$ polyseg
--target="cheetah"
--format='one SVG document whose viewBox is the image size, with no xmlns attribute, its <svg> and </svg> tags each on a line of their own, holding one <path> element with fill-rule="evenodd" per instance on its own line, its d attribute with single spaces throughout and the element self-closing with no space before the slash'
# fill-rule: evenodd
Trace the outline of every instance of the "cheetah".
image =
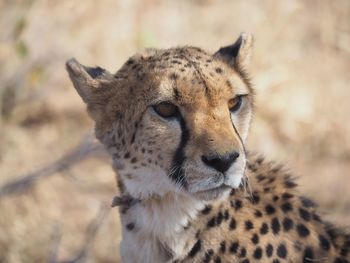
<svg viewBox="0 0 350 263">
<path fill-rule="evenodd" d="M 85 67 L 74 59 L 67 61 L 66 67 L 75 88 L 87 106 L 88 113 L 95 122 L 95 135 L 111 155 L 116 173 L 120 196 L 114 199 L 114 204 L 119 206 L 122 228 L 122 240 L 120 246 L 122 262 L 141 262 L 145 263 L 170 262 L 237 262 L 241 263 L 264 262 L 319 262 L 350 263 L 350 234 L 322 220 L 313 201 L 300 195 L 294 178 L 287 170 L 248 151 L 245 145 L 254 108 L 254 90 L 247 72 L 253 45 L 253 36 L 248 33 L 242 33 L 234 44 L 223 47 L 213 54 L 196 47 L 188 46 L 165 49 L 148 49 L 133 56 L 114 74 L 100 67 Z"/>
</svg>

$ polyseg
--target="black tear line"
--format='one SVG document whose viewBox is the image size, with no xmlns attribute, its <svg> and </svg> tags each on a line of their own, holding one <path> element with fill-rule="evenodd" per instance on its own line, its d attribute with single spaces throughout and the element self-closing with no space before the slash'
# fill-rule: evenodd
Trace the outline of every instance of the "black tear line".
<svg viewBox="0 0 350 263">
<path fill-rule="evenodd" d="M 172 180 L 176 183 L 185 188 L 187 188 L 188 184 L 186 180 L 184 171 L 182 166 L 186 158 L 185 157 L 184 149 L 188 141 L 189 137 L 189 132 L 186 126 L 186 124 L 184 120 L 181 115 L 178 116 L 181 130 L 181 139 L 178 147 L 175 153 L 173 160 L 173 165 L 171 171 L 169 175 Z"/>
</svg>

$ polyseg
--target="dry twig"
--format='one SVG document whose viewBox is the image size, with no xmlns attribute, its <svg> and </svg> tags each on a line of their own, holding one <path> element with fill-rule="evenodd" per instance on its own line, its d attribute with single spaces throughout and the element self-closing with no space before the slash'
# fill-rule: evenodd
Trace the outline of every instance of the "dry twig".
<svg viewBox="0 0 350 263">
<path fill-rule="evenodd" d="M 96 142 L 93 138 L 92 134 L 88 134 L 82 141 L 78 146 L 69 152 L 59 159 L 50 164 L 43 167 L 33 172 L 20 176 L 13 180 L 0 187 L 0 198 L 9 195 L 19 193 L 32 186 L 40 179 L 49 176 L 67 169 L 73 165 L 93 155 L 102 150 L 102 146 Z"/>
<path fill-rule="evenodd" d="M 104 220 L 106 217 L 109 210 L 106 205 L 101 204 L 100 210 L 99 211 L 97 215 L 90 223 L 87 228 L 87 229 L 85 237 L 85 241 L 82 247 L 74 258 L 67 260 L 62 261 L 59 263 L 81 263 L 85 261 L 91 248 L 93 242 L 96 236 L 99 229 L 102 225 Z M 56 263 L 54 262 L 49 262 L 52 263 Z"/>
<path fill-rule="evenodd" d="M 58 223 L 56 223 L 53 228 L 52 239 L 52 245 L 50 250 L 48 259 L 47 263 L 56 263 L 57 261 L 59 249 L 61 239 L 62 235 L 61 230 L 61 225 Z"/>
</svg>

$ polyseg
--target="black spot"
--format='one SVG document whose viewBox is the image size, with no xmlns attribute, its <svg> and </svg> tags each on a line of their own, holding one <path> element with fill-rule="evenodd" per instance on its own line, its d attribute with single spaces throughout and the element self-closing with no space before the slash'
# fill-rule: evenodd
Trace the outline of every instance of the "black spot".
<svg viewBox="0 0 350 263">
<path fill-rule="evenodd" d="M 135 61 L 131 59 L 129 59 L 126 63 L 126 65 L 133 65 L 131 64 L 135 63 Z"/>
<path fill-rule="evenodd" d="M 278 217 L 277 219 L 276 217 L 272 219 L 271 223 L 271 227 L 274 234 L 277 235 L 279 233 L 280 229 L 280 223 L 278 219 Z"/>
<path fill-rule="evenodd" d="M 265 210 L 268 215 L 270 215 L 274 213 L 276 212 L 274 211 L 276 211 L 274 207 L 270 205 L 266 205 Z"/>
<path fill-rule="evenodd" d="M 258 182 L 260 182 L 266 179 L 266 176 L 259 174 L 257 177 Z"/>
<path fill-rule="evenodd" d="M 220 74 L 224 71 L 220 68 L 218 67 L 214 70 L 218 73 Z"/>
<path fill-rule="evenodd" d="M 282 258 L 286 258 L 287 254 L 287 250 L 285 245 L 284 244 L 280 244 L 277 249 L 277 253 L 278 257 Z"/>
<path fill-rule="evenodd" d="M 287 177 L 284 183 L 285 187 L 288 188 L 294 188 L 298 185 L 293 181 L 292 180 L 292 179 Z"/>
<path fill-rule="evenodd" d="M 281 206 L 282 211 L 286 213 L 293 210 L 293 208 L 291 204 L 292 203 L 287 202 L 285 204 L 284 202 Z"/>
<path fill-rule="evenodd" d="M 309 229 L 304 225 L 303 224 L 299 224 L 296 226 L 297 232 L 298 233 L 300 237 L 307 237 L 310 233 Z"/>
<path fill-rule="evenodd" d="M 255 249 L 253 255 L 255 259 L 261 259 L 262 255 L 262 251 L 263 252 L 261 248 L 259 247 Z"/>
<path fill-rule="evenodd" d="M 177 60 L 171 60 L 170 62 L 173 64 L 181 64 L 181 62 Z"/>
<path fill-rule="evenodd" d="M 294 195 L 289 193 L 284 193 L 282 196 L 283 199 L 290 199 L 294 197 Z"/>
<path fill-rule="evenodd" d="M 250 263 L 249 259 L 244 259 L 244 260 L 239 263 Z"/>
<path fill-rule="evenodd" d="M 221 258 L 218 256 L 217 255 L 214 259 L 214 262 L 217 263 L 221 263 Z"/>
<path fill-rule="evenodd" d="M 270 244 L 269 243 L 266 247 L 265 251 L 268 258 L 269 257 L 270 258 L 273 254 L 273 246 Z"/>
<path fill-rule="evenodd" d="M 254 214 L 255 216 L 259 218 L 263 216 L 264 215 L 260 212 L 262 211 L 256 210 Z"/>
<path fill-rule="evenodd" d="M 276 177 L 272 177 L 268 179 L 270 180 L 267 181 L 267 184 L 269 184 L 273 183 L 276 179 Z"/>
<path fill-rule="evenodd" d="M 265 193 L 270 192 L 271 188 L 269 187 L 265 187 L 263 190 Z"/>
<path fill-rule="evenodd" d="M 251 195 L 250 201 L 254 204 L 258 204 L 260 200 L 260 198 L 258 194 L 254 193 Z"/>
<path fill-rule="evenodd" d="M 247 253 L 246 248 L 244 247 L 242 247 L 238 256 L 241 258 L 245 257 Z"/>
<path fill-rule="evenodd" d="M 322 249 L 328 251 L 330 248 L 330 243 L 328 239 L 324 236 L 323 235 L 319 235 L 319 244 Z"/>
<path fill-rule="evenodd" d="M 208 221 L 207 226 L 208 227 L 210 228 L 216 226 L 216 216 L 213 217 Z"/>
<path fill-rule="evenodd" d="M 279 263 L 281 262 L 277 259 L 275 259 L 271 262 L 274 263 Z"/>
<path fill-rule="evenodd" d="M 198 240 L 197 241 L 192 248 L 189 253 L 188 256 L 193 258 L 201 249 L 201 241 L 200 239 Z"/>
<path fill-rule="evenodd" d="M 313 251 L 311 247 L 307 247 L 304 251 L 303 260 L 304 263 L 309 262 L 314 262 L 314 256 Z"/>
<path fill-rule="evenodd" d="M 292 219 L 288 218 L 284 218 L 283 223 L 282 221 L 283 229 L 286 233 L 287 232 L 293 228 L 294 223 Z"/>
<path fill-rule="evenodd" d="M 226 251 L 226 242 L 224 241 L 223 240 L 220 244 L 220 251 L 221 253 L 225 253 Z"/>
<path fill-rule="evenodd" d="M 229 212 L 227 208 L 224 212 L 224 219 L 226 222 L 229 218 Z"/>
<path fill-rule="evenodd" d="M 314 202 L 310 199 L 305 197 L 300 197 L 301 202 L 303 206 L 307 208 L 314 207 L 316 206 Z"/>
<path fill-rule="evenodd" d="M 248 220 L 246 221 L 245 222 L 245 228 L 246 230 L 250 230 L 254 228 L 254 227 L 253 223 L 249 220 Z"/>
<path fill-rule="evenodd" d="M 279 200 L 279 196 L 275 195 L 273 197 L 273 201 L 275 201 L 275 202 Z"/>
<path fill-rule="evenodd" d="M 260 234 L 264 235 L 268 233 L 268 225 L 265 223 L 263 223 L 260 229 Z"/>
<path fill-rule="evenodd" d="M 212 206 L 208 205 L 204 206 L 206 207 L 200 212 L 205 215 L 210 213 L 212 209 Z"/>
<path fill-rule="evenodd" d="M 124 155 L 124 159 L 126 159 L 130 158 L 130 153 L 128 152 Z"/>
<path fill-rule="evenodd" d="M 212 256 L 214 252 L 212 249 L 210 249 L 206 251 L 205 256 L 203 260 L 203 263 L 209 263 L 211 260 Z"/>
<path fill-rule="evenodd" d="M 300 217 L 306 221 L 310 221 L 311 216 L 309 212 L 306 210 L 302 208 L 300 208 L 299 211 Z"/>
<path fill-rule="evenodd" d="M 256 245 L 257 244 L 259 243 L 259 236 L 257 234 L 253 234 L 252 238 L 251 239 L 252 243 Z"/>
<path fill-rule="evenodd" d="M 232 189 L 230 193 L 230 197 L 231 196 L 235 195 L 236 191 L 235 189 Z"/>
<path fill-rule="evenodd" d="M 223 217 L 223 213 L 220 211 L 217 216 L 216 220 L 216 224 L 219 225 L 222 223 Z"/>
<path fill-rule="evenodd" d="M 330 224 L 328 224 L 327 227 L 327 232 L 332 241 L 334 241 L 339 235 L 339 231 Z"/>
<path fill-rule="evenodd" d="M 259 156 L 256 160 L 256 164 L 257 163 L 261 165 L 263 163 L 264 159 L 261 155 L 260 158 Z"/>
<path fill-rule="evenodd" d="M 232 217 L 229 224 L 229 228 L 232 230 L 236 229 L 237 224 L 235 219 L 233 218 Z"/>
<path fill-rule="evenodd" d="M 132 231 L 134 229 L 135 225 L 134 223 L 129 223 L 126 225 L 126 229 L 129 231 Z"/>
<path fill-rule="evenodd" d="M 240 200 L 235 200 L 235 205 L 234 206 L 236 211 L 242 208 L 242 201 Z"/>
<path fill-rule="evenodd" d="M 137 162 L 137 158 L 135 157 L 133 158 L 132 158 L 130 162 L 132 163 L 136 163 Z"/>
<path fill-rule="evenodd" d="M 317 214 L 313 214 L 312 216 L 314 220 L 318 222 L 322 222 L 322 221 L 319 215 Z"/>
<path fill-rule="evenodd" d="M 188 230 L 191 226 L 191 222 L 187 222 L 187 223 L 183 228 L 184 230 Z"/>
<path fill-rule="evenodd" d="M 237 242 L 233 242 L 230 247 L 230 251 L 232 254 L 236 254 L 239 246 L 239 243 Z"/>
</svg>

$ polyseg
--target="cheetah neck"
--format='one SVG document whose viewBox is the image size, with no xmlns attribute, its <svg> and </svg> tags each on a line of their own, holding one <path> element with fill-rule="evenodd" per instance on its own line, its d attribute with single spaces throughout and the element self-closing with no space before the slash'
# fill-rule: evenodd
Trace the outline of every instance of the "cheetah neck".
<svg viewBox="0 0 350 263">
<path fill-rule="evenodd" d="M 123 226 L 123 237 L 121 247 L 122 260 L 126 262 L 165 262 L 187 253 L 193 243 L 189 242 L 195 234 L 194 229 L 190 227 L 195 222 L 198 212 L 205 207 L 205 203 L 195 199 L 185 194 L 173 193 L 160 197 L 153 197 L 145 200 L 141 200 L 133 205 L 125 212 L 121 214 L 121 219 Z"/>
</svg>

